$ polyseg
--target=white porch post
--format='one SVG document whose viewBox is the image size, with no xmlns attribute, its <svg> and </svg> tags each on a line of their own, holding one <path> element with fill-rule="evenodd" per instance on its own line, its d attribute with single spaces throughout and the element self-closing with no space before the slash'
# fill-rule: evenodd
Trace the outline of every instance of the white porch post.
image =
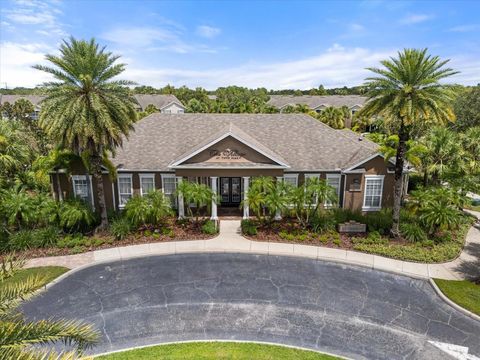
<svg viewBox="0 0 480 360">
<path fill-rule="evenodd" d="M 184 206 L 184 202 L 183 195 L 179 193 L 178 196 L 178 209 L 179 219 L 181 219 L 185 218 Z M 179 185 L 182 181 L 183 178 L 180 176 L 178 176 L 176 177 L 177 181 L 177 185 Z"/>
<path fill-rule="evenodd" d="M 281 220 L 282 218 L 281 214 L 281 210 L 279 209 L 277 209 L 276 211 L 275 218 L 273 219 L 277 220 Z M 283 177 L 279 177 L 275 178 L 277 179 L 277 187 L 282 181 L 283 183 Z"/>
<path fill-rule="evenodd" d="M 243 215 L 243 219 L 248 219 L 249 217 L 249 212 L 248 197 L 249 181 L 250 177 L 243 177 L 243 181 L 244 197 Z"/>
<path fill-rule="evenodd" d="M 211 210 L 211 220 L 218 220 L 217 211 L 217 205 L 216 201 L 217 191 L 217 181 L 218 177 L 210 177 L 211 185 L 211 189 L 214 194 L 214 198 L 212 199 Z"/>
</svg>

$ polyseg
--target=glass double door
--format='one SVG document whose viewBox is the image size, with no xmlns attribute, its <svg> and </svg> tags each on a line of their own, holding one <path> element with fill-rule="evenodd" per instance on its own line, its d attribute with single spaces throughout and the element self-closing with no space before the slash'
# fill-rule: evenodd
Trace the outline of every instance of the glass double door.
<svg viewBox="0 0 480 360">
<path fill-rule="evenodd" d="M 220 188 L 221 206 L 238 206 L 241 201 L 241 177 L 220 177 Z"/>
</svg>

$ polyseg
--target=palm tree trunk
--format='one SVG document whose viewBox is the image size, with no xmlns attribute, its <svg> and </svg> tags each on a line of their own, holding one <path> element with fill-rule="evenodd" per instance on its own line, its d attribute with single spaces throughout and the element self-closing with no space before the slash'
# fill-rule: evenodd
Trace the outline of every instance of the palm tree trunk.
<svg viewBox="0 0 480 360">
<path fill-rule="evenodd" d="M 96 182 L 97 196 L 97 200 L 100 217 L 101 221 L 99 225 L 95 230 L 96 233 L 101 232 L 107 230 L 108 226 L 108 219 L 105 198 L 102 169 L 102 157 L 97 154 L 92 156 L 92 164 L 93 176 Z"/>
<path fill-rule="evenodd" d="M 394 237 L 400 237 L 399 223 L 400 225 L 400 213 L 402 197 L 403 187 L 403 171 L 405 159 L 406 151 L 406 143 L 408 140 L 408 133 L 402 121 L 401 126 L 399 132 L 399 144 L 397 149 L 396 158 L 395 168 L 394 183 L 394 193 L 393 216 L 393 223 L 391 231 L 391 235 Z"/>
</svg>

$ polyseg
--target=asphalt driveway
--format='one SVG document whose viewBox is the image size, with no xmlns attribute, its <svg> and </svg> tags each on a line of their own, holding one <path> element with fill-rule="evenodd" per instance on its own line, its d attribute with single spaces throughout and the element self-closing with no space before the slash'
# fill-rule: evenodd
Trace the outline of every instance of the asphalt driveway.
<svg viewBox="0 0 480 360">
<path fill-rule="evenodd" d="M 71 275 L 25 305 L 23 310 L 32 318 L 64 317 L 81 319 L 96 324 L 103 334 L 102 340 L 91 352 L 98 353 L 135 346 L 183 340 L 224 339 L 263 341 L 300 346 L 338 354 L 354 358 L 379 359 L 449 359 L 447 355 L 429 343 L 428 339 L 470 347 L 470 353 L 480 356 L 480 323 L 451 308 L 438 297 L 428 282 L 352 266 L 346 266 L 301 258 L 238 254 L 187 254 L 141 258 L 92 266 Z"/>
</svg>

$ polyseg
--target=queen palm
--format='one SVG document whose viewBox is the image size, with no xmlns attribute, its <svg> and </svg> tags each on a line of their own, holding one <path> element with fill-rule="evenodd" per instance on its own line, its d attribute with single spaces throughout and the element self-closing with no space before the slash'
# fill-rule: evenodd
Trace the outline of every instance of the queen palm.
<svg viewBox="0 0 480 360">
<path fill-rule="evenodd" d="M 391 130 L 399 136 L 399 142 L 396 154 L 393 217 L 392 236 L 399 236 L 399 224 L 402 193 L 403 173 L 407 143 L 413 135 L 412 130 L 422 123 L 430 125 L 441 124 L 454 120 L 452 105 L 454 94 L 453 87 L 440 84 L 441 80 L 457 73 L 452 69 L 445 67 L 449 60 L 442 60 L 437 56 L 427 55 L 427 49 L 406 49 L 398 53 L 398 57 L 380 61 L 384 68 L 367 68 L 376 75 L 366 78 L 366 84 L 369 89 L 367 93 L 368 101 L 361 110 L 361 114 L 368 117 L 381 116 Z"/>
<path fill-rule="evenodd" d="M 119 58 L 98 45 L 93 38 L 89 41 L 78 40 L 72 37 L 60 46 L 60 56 L 46 55 L 46 58 L 54 67 L 39 65 L 33 66 L 52 75 L 57 81 L 45 83 L 46 97 L 42 104 L 42 110 L 39 123 L 42 128 L 62 147 L 70 150 L 77 155 L 88 154 L 90 161 L 92 173 L 97 185 L 98 207 L 101 219 L 101 223 L 96 230 L 105 230 L 108 224 L 102 176 L 102 165 L 105 152 L 114 152 L 115 148 L 121 145 L 123 138 L 127 136 L 137 118 L 134 105 L 135 101 L 128 87 L 132 82 L 112 79 L 122 73 L 125 69 L 125 64 L 115 63 Z"/>
</svg>

